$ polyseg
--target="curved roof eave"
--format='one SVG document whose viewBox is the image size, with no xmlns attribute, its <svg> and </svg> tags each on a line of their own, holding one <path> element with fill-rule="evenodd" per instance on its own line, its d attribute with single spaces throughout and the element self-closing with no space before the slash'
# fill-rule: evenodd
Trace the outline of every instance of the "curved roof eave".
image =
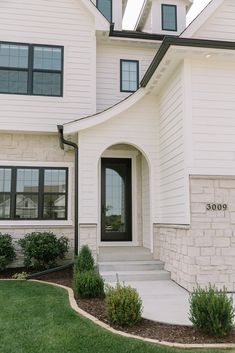
<svg viewBox="0 0 235 353">
<path fill-rule="evenodd" d="M 68 134 L 71 133 L 75 133 L 88 128 L 98 125 L 107 121 L 112 118 L 113 118 L 122 113 L 130 108 L 140 100 L 144 97 L 147 91 L 144 87 L 140 87 L 136 92 L 126 98 L 122 101 L 102 112 L 89 116 L 78 119 L 64 124 L 64 132 Z"/>
</svg>

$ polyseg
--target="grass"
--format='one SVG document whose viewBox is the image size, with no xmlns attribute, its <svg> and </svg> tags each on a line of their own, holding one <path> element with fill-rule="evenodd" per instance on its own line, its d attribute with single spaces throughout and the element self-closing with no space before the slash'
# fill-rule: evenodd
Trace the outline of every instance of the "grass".
<svg viewBox="0 0 235 353">
<path fill-rule="evenodd" d="M 103 329 L 95 325 L 88 320 L 78 315 L 70 308 L 67 293 L 63 289 L 44 284 L 22 281 L 0 281 L 0 352 L 3 353 L 165 353 L 182 352 L 182 350 L 172 349 L 141 342 L 137 340 L 125 338 L 111 334 Z M 207 353 L 218 352 L 216 353 L 225 352 L 224 350 L 189 350 L 187 352 Z"/>
</svg>

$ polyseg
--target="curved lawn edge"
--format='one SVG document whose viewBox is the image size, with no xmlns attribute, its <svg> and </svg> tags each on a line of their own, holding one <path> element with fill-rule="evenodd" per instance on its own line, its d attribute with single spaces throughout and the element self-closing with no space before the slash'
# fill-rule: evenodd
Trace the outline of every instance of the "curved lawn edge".
<svg viewBox="0 0 235 353">
<path fill-rule="evenodd" d="M 90 314 L 78 307 L 78 306 L 74 297 L 74 293 L 72 289 L 63 285 L 58 284 L 50 282 L 43 281 L 37 280 L 29 280 L 29 282 L 33 282 L 42 284 L 49 285 L 60 288 L 66 290 L 68 294 L 70 307 L 77 313 L 97 325 L 113 334 L 119 335 L 120 336 L 139 340 L 145 342 L 173 348 L 183 348 L 181 349 L 199 348 L 226 349 L 235 348 L 235 344 L 231 343 L 225 344 L 227 343 L 213 344 L 186 344 L 170 342 L 155 340 L 157 339 L 144 338 L 140 336 L 134 335 L 117 330 L 106 324 Z M 16 281 L 18 280 L 12 279 L 0 279 L 0 281 Z"/>
</svg>

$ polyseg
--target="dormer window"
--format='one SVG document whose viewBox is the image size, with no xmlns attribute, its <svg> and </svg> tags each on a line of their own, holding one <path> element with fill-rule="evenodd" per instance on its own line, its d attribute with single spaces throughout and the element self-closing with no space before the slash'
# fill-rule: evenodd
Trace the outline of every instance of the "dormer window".
<svg viewBox="0 0 235 353">
<path fill-rule="evenodd" d="M 106 18 L 109 22 L 112 22 L 112 0 L 97 0 L 97 7 L 99 10 Z"/>
<path fill-rule="evenodd" d="M 162 30 L 169 31 L 177 31 L 177 6 L 175 5 L 166 4 L 162 4 L 161 8 L 162 12 Z"/>
</svg>

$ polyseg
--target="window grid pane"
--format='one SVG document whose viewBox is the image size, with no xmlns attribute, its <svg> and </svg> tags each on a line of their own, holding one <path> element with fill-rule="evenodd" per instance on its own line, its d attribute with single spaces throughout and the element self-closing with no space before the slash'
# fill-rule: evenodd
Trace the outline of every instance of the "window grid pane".
<svg viewBox="0 0 235 353">
<path fill-rule="evenodd" d="M 24 71 L 8 70 L 4 70 L 0 69 L 0 93 L 15 93 L 26 94 L 28 89 L 28 72 Z"/>
<path fill-rule="evenodd" d="M 176 11 L 176 6 L 174 5 L 162 5 L 162 29 L 165 30 L 175 31 L 177 30 Z"/>
<path fill-rule="evenodd" d="M 43 47 L 35 46 L 34 49 L 34 69 L 53 70 L 61 70 L 62 55 L 62 51 L 61 48 Z"/>
<path fill-rule="evenodd" d="M 0 192 L 10 192 L 11 190 L 11 169 L 9 168 L 0 168 Z"/>
<path fill-rule="evenodd" d="M 66 198 L 64 194 L 45 194 L 44 197 L 43 214 L 43 218 L 46 219 L 65 219 L 66 217 Z"/>
<path fill-rule="evenodd" d="M 15 215 L 16 219 L 37 219 L 38 217 L 38 195 L 32 194 L 17 194 L 16 199 Z"/>
<path fill-rule="evenodd" d="M 122 79 L 121 86 L 121 91 L 126 91 L 133 92 L 137 90 L 138 88 L 138 62 L 134 61 L 122 61 L 121 64 L 121 81 Z"/>
<path fill-rule="evenodd" d="M 34 72 L 33 77 L 33 94 L 37 95 L 56 96 L 60 96 L 61 94 L 61 74 L 56 73 L 40 72 Z"/>
<path fill-rule="evenodd" d="M 17 169 L 17 181 L 16 192 L 20 192 L 24 193 L 28 192 L 32 193 L 37 193 L 39 190 L 39 170 L 37 169 Z"/>
<path fill-rule="evenodd" d="M 1 44 L 0 45 L 0 66 L 2 67 L 17 68 L 28 68 L 28 55 L 29 51 L 28 46 L 24 45 L 19 45 L 3 43 Z"/>
<path fill-rule="evenodd" d="M 11 195 L 8 193 L 0 193 L 0 219 L 10 219 L 11 201 Z"/>
<path fill-rule="evenodd" d="M 97 6 L 100 11 L 106 18 L 110 23 L 112 20 L 112 0 L 97 0 Z"/>
</svg>

